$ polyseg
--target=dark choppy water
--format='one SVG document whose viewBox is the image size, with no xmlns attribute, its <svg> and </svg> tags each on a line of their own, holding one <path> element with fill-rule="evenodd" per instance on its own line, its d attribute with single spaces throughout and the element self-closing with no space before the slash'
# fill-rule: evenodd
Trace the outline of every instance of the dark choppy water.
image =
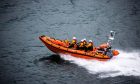
<svg viewBox="0 0 140 84">
<path fill-rule="evenodd" d="M 1 0 L 0 3 L 0 65 L 0 78 L 1 84 L 103 84 L 136 84 L 140 83 L 140 65 L 139 63 L 140 59 L 139 55 L 140 39 L 140 1 L 138 0 L 60 0 L 13 0 Z M 60 64 L 52 63 L 45 61 L 38 62 L 37 60 L 43 57 L 50 56 L 52 53 L 39 41 L 38 37 L 43 34 L 51 36 L 60 39 L 70 39 L 75 35 L 79 40 L 85 38 L 94 40 L 96 45 L 106 41 L 106 36 L 110 30 L 114 30 L 118 33 L 114 42 L 114 48 L 119 49 L 121 53 L 118 58 L 115 58 L 108 62 L 104 63 L 100 62 L 83 60 L 74 58 L 70 56 L 65 57 L 65 55 L 61 55 L 67 60 L 70 60 L 70 62 Z"/>
</svg>

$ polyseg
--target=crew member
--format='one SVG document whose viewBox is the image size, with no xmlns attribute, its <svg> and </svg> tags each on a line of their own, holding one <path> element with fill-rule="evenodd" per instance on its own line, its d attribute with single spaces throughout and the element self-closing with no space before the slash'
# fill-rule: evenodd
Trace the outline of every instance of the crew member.
<svg viewBox="0 0 140 84">
<path fill-rule="evenodd" d="M 71 48 L 77 45 L 77 43 L 76 45 L 77 41 L 76 37 L 73 37 L 72 41 L 69 47 L 70 48 Z"/>
<path fill-rule="evenodd" d="M 84 50 L 84 43 L 82 39 L 81 42 L 79 44 L 79 48 L 80 50 Z"/>
<path fill-rule="evenodd" d="M 85 37 L 83 40 L 84 46 L 84 50 L 87 51 L 86 44 L 87 46 L 87 42 Z"/>
<path fill-rule="evenodd" d="M 87 44 L 86 38 L 83 39 L 84 46 L 88 45 Z"/>
<path fill-rule="evenodd" d="M 65 47 L 69 47 L 70 46 L 70 42 L 68 40 L 64 40 L 65 46 Z"/>
<path fill-rule="evenodd" d="M 89 40 L 89 42 L 86 46 L 86 50 L 84 51 L 88 51 L 88 50 L 92 51 L 93 49 L 93 44 L 92 40 Z"/>
</svg>

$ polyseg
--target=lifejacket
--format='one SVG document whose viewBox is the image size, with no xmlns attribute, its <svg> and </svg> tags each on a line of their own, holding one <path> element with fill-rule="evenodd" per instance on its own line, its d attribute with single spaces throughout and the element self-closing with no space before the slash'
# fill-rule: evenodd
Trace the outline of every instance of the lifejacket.
<svg viewBox="0 0 140 84">
<path fill-rule="evenodd" d="M 76 44 L 77 40 L 75 39 L 73 39 L 71 44 Z"/>
<path fill-rule="evenodd" d="M 81 41 L 79 47 L 84 47 L 84 43 L 82 42 Z"/>
<path fill-rule="evenodd" d="M 85 47 L 87 44 L 86 40 L 83 41 Z"/>
<path fill-rule="evenodd" d="M 64 40 L 65 43 L 70 42 L 68 40 Z"/>
<path fill-rule="evenodd" d="M 73 39 L 69 46 L 69 48 L 75 47 L 73 46 L 76 44 L 77 40 L 75 39 Z"/>
<path fill-rule="evenodd" d="M 64 40 L 65 46 L 65 47 L 69 47 L 70 46 L 70 42 L 68 40 Z"/>
<path fill-rule="evenodd" d="M 93 43 L 91 42 L 90 42 L 85 46 L 88 48 L 93 47 Z"/>
</svg>

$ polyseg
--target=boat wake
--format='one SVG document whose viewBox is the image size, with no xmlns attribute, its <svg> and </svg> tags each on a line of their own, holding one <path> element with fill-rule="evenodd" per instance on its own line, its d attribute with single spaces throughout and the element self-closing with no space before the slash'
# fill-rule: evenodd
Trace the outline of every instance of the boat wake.
<svg viewBox="0 0 140 84">
<path fill-rule="evenodd" d="M 61 55 L 62 58 L 66 60 L 68 60 L 73 63 L 77 64 L 77 65 L 82 67 L 86 69 L 87 69 L 88 72 L 94 74 L 99 74 L 99 77 L 113 77 L 122 75 L 127 76 L 140 76 L 140 53 L 137 51 L 130 52 L 126 52 L 121 50 L 119 50 L 120 54 L 117 56 L 112 58 L 111 60 L 105 61 L 90 60 L 78 58 L 68 55 Z"/>
</svg>

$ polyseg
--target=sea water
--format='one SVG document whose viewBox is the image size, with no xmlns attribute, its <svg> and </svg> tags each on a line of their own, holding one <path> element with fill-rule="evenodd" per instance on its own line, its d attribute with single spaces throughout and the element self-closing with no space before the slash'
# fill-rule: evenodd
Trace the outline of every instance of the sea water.
<svg viewBox="0 0 140 84">
<path fill-rule="evenodd" d="M 107 61 L 100 61 L 94 60 L 90 60 L 79 58 L 74 57 L 69 55 L 62 55 L 60 56 L 66 60 L 72 61 L 70 62 L 73 63 L 77 64 L 77 65 L 82 67 L 86 69 L 89 73 L 94 74 L 99 74 L 99 77 L 113 77 L 122 75 L 127 76 L 140 76 L 140 53 L 137 51 L 128 52 L 121 50 L 119 50 L 120 54 L 117 56 L 115 56 L 111 59 Z"/>
</svg>

